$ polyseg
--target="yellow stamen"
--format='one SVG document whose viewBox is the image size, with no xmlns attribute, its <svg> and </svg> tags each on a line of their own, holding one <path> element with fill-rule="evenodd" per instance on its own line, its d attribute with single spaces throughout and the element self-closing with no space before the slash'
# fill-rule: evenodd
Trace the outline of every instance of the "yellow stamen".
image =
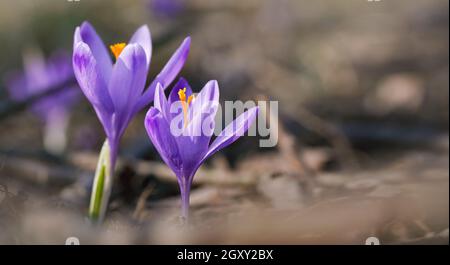
<svg viewBox="0 0 450 265">
<path fill-rule="evenodd" d="M 188 121 L 188 116 L 187 118 L 188 112 L 188 107 L 186 102 L 185 101 L 181 101 L 183 110 L 183 115 L 184 127 L 187 127 Z"/>
<path fill-rule="evenodd" d="M 185 127 L 187 127 L 188 121 L 188 109 L 189 105 L 192 101 L 194 99 L 194 95 L 190 95 L 187 99 L 187 102 L 186 99 L 186 88 L 185 88 L 178 90 L 178 95 L 182 105 L 183 111 L 184 128 Z"/>
<path fill-rule="evenodd" d="M 188 98 L 187 102 L 188 106 L 192 101 L 194 99 L 194 95 L 190 95 Z"/>
<path fill-rule="evenodd" d="M 117 43 L 113 45 L 110 45 L 110 48 L 112 52 L 115 57 L 116 61 L 117 59 L 123 50 L 126 46 L 126 43 Z"/>
<path fill-rule="evenodd" d="M 184 89 L 180 89 L 178 92 L 179 97 L 180 101 L 185 102 L 186 100 L 186 96 L 185 91 L 186 93 L 186 88 L 182 88 Z"/>
</svg>

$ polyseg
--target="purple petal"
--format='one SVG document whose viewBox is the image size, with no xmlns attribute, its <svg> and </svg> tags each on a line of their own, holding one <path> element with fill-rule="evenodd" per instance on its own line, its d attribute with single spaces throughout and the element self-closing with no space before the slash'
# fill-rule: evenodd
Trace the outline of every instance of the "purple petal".
<svg viewBox="0 0 450 265">
<path fill-rule="evenodd" d="M 50 77 L 47 73 L 46 64 L 42 54 L 37 51 L 33 51 L 25 53 L 24 58 L 24 72 L 27 82 L 27 88 L 30 95 L 41 92 L 46 89 L 51 85 L 49 81 Z"/>
<path fill-rule="evenodd" d="M 131 38 L 129 42 L 129 44 L 131 44 L 135 43 L 141 45 L 141 46 L 144 50 L 146 54 L 147 64 L 147 70 L 151 61 L 152 49 L 151 35 L 147 25 L 143 25 L 138 29 L 136 31 Z"/>
<path fill-rule="evenodd" d="M 150 139 L 160 155 L 163 160 L 174 172 L 178 177 L 180 172 L 182 162 L 179 153 L 178 147 L 176 142 L 170 131 L 170 127 L 166 120 L 163 116 L 156 108 L 152 107 L 147 113 L 145 119 L 145 127 Z"/>
<path fill-rule="evenodd" d="M 85 95 L 88 99 L 95 107 L 112 112 L 114 108 L 105 83 L 103 78 L 100 77 L 99 71 L 96 60 L 93 55 L 87 44 L 80 42 L 75 48 L 72 60 L 74 73 L 80 87 Z"/>
<path fill-rule="evenodd" d="M 83 42 L 80 31 L 81 30 L 79 26 L 77 27 L 76 28 L 74 34 L 73 49 L 75 49 L 79 42 Z"/>
<path fill-rule="evenodd" d="M 258 107 L 254 107 L 243 113 L 224 129 L 219 135 L 213 142 L 210 146 L 208 151 L 202 160 L 200 164 L 209 157 L 216 152 L 226 147 L 235 141 L 245 133 L 254 121 L 258 113 L 259 109 Z"/>
<path fill-rule="evenodd" d="M 64 51 L 57 51 L 49 57 L 47 61 L 47 65 L 46 70 L 52 85 L 59 83 L 65 82 L 74 77 L 72 64 L 70 55 Z"/>
<path fill-rule="evenodd" d="M 214 116 L 217 110 L 219 98 L 219 88 L 218 84 L 216 80 L 211 80 L 206 84 L 193 100 L 189 109 L 189 119 L 194 121 L 193 125 L 188 127 L 198 128 L 195 123 L 196 122 L 202 122 L 202 119 L 199 117 L 205 117 L 205 114 Z"/>
<path fill-rule="evenodd" d="M 113 130 L 111 116 L 110 112 L 104 110 L 99 108 L 94 108 L 95 111 L 97 116 L 103 127 L 106 135 L 111 142 L 113 143 L 117 141 L 116 139 L 117 139 L 115 131 Z"/>
<path fill-rule="evenodd" d="M 20 101 L 25 100 L 28 96 L 27 85 L 27 81 L 23 74 L 18 72 L 9 72 L 6 76 L 4 82 L 7 88 L 10 98 L 14 101 Z"/>
<path fill-rule="evenodd" d="M 205 155 L 208 150 L 208 144 L 210 140 L 210 137 L 202 135 L 198 136 L 184 136 L 182 135 L 175 138 L 178 146 L 179 147 L 180 157 L 182 161 L 182 167 L 181 176 L 188 178 L 192 178 L 197 170 L 199 162 Z"/>
<path fill-rule="evenodd" d="M 159 81 L 165 89 L 175 78 L 181 70 L 187 58 L 189 53 L 191 40 L 190 37 L 187 37 L 180 46 L 175 52 L 172 56 L 158 75 L 157 74 L 156 80 L 160 80 Z"/>
<path fill-rule="evenodd" d="M 190 37 L 187 37 L 180 46 L 167 63 L 162 70 L 144 93 L 135 109 L 135 113 L 141 109 L 151 102 L 154 98 L 155 89 L 158 82 L 162 85 L 164 89 L 172 82 L 181 70 L 187 58 L 189 52 L 190 46 Z"/>
<path fill-rule="evenodd" d="M 122 113 L 126 112 L 131 113 L 132 109 L 138 100 L 145 86 L 147 73 L 146 68 L 146 54 L 142 47 L 138 44 L 128 44 L 118 58 L 114 66 L 110 81 L 108 87 L 109 93 L 115 108 L 116 113 Z"/>
<path fill-rule="evenodd" d="M 158 83 L 156 88 L 155 95 L 154 103 L 154 107 L 160 111 L 165 119 L 168 121 L 169 121 L 169 106 L 166 97 L 164 93 L 164 90 L 160 83 Z"/>
<path fill-rule="evenodd" d="M 79 34 L 77 37 L 77 30 L 75 33 L 74 41 L 80 41 L 80 40 L 88 45 L 95 59 L 98 63 L 98 65 L 101 75 L 104 79 L 106 84 L 110 78 L 112 69 L 112 61 L 109 53 L 106 47 L 101 39 L 95 30 L 89 22 L 85 21 L 82 24 L 78 33 Z"/>
</svg>

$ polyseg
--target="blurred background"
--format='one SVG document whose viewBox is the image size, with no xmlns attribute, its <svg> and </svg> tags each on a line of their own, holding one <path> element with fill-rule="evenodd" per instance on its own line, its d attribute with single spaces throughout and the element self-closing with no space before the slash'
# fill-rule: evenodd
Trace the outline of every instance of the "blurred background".
<svg viewBox="0 0 450 265">
<path fill-rule="evenodd" d="M 68 236 L 78 236 L 82 243 L 222 243 L 363 244 L 368 236 L 377 236 L 383 243 L 404 244 L 448 244 L 449 179 L 449 87 L 449 1 L 381 0 L 308 1 L 304 0 L 139 0 L 127 1 L 8 0 L 0 2 L 0 181 L 0 244 L 62 244 Z M 220 86 L 221 100 L 277 100 L 279 104 L 279 144 L 273 148 L 259 148 L 257 137 L 244 137 L 208 161 L 197 174 L 192 195 L 193 223 L 187 230 L 180 227 L 178 218 L 179 196 L 175 178 L 163 163 L 149 141 L 143 126 L 145 110 L 134 118 L 121 142 L 120 157 L 109 213 L 104 227 L 93 227 L 85 220 L 92 178 L 105 134 L 92 108 L 73 81 L 70 71 L 56 74 L 59 83 L 68 81 L 63 90 L 71 90 L 71 101 L 61 100 L 65 115 L 54 125 L 37 110 L 49 93 L 29 93 L 19 98 L 13 95 L 24 85 L 19 76 L 40 56 L 59 70 L 68 66 L 56 63 L 55 54 L 71 58 L 74 29 L 85 20 L 91 22 L 106 44 L 127 41 L 138 26 L 147 23 L 152 33 L 153 51 L 149 80 L 157 74 L 186 36 L 192 37 L 191 52 L 181 75 L 188 80 L 195 91 L 199 91 L 208 80 L 217 79 Z M 54 79 L 37 81 L 52 87 Z"/>
</svg>

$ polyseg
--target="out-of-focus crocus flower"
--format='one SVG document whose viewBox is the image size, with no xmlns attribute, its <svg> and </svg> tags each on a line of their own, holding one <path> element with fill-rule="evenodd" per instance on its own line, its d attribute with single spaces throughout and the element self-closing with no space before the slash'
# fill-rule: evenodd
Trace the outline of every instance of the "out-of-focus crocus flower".
<svg viewBox="0 0 450 265">
<path fill-rule="evenodd" d="M 154 102 L 154 107 L 150 108 L 146 115 L 145 126 L 150 139 L 165 163 L 170 167 L 177 177 L 181 195 L 181 201 L 182 217 L 187 219 L 189 210 L 189 197 L 191 185 L 196 172 L 205 160 L 218 151 L 226 147 L 235 141 L 246 132 L 257 116 L 258 107 L 252 108 L 243 113 L 231 123 L 211 142 L 211 138 L 215 127 L 214 120 L 219 103 L 219 89 L 216 81 L 209 81 L 195 97 L 190 87 L 184 79 L 180 80 L 175 86 L 166 100 L 162 86 L 157 86 Z"/>
<path fill-rule="evenodd" d="M 33 96 L 44 93 L 59 86 L 68 85 L 48 95 L 43 97 L 30 106 L 31 111 L 39 117 L 44 126 L 44 147 L 50 152 L 55 153 L 59 153 L 63 152 L 66 146 L 66 134 L 68 123 L 70 110 L 79 98 L 79 90 L 75 89 L 73 84 L 69 84 L 70 80 L 74 79 L 70 56 L 63 52 L 57 52 L 50 56 L 46 62 L 40 52 L 36 50 L 30 50 L 24 54 L 24 71 L 21 73 L 13 73 L 7 78 L 6 82 L 11 99 L 18 102 L 24 101 Z"/>
<path fill-rule="evenodd" d="M 105 151 L 100 152 L 109 158 L 100 157 L 95 179 L 91 198 L 90 215 L 93 219 L 102 220 L 105 213 L 111 190 L 112 180 L 120 139 L 129 123 L 136 113 L 153 100 L 156 84 L 160 83 L 165 87 L 172 82 L 183 66 L 187 58 L 190 46 L 190 37 L 186 38 L 145 92 L 144 90 L 152 54 L 152 47 L 150 31 L 146 25 L 140 27 L 131 38 L 128 43 L 120 43 L 109 46 L 111 53 L 109 53 L 105 45 L 93 27 L 87 21 L 80 26 L 76 28 L 74 36 L 73 66 L 76 78 L 83 92 L 94 108 L 107 136 L 104 146 Z M 115 63 L 111 59 L 111 55 L 114 55 Z"/>
<path fill-rule="evenodd" d="M 149 0 L 149 5 L 150 9 L 155 15 L 165 17 L 172 17 L 176 16 L 182 12 L 185 9 L 186 5 L 186 1 L 184 0 Z"/>
</svg>

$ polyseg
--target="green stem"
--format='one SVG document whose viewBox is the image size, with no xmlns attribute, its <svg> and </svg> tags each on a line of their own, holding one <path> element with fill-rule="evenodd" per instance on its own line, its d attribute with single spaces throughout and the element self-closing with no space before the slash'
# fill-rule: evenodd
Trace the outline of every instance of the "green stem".
<svg viewBox="0 0 450 265">
<path fill-rule="evenodd" d="M 101 223 L 103 220 L 105 215 L 111 189 L 112 185 L 112 176 L 114 168 L 111 165 L 111 150 L 107 140 L 106 139 L 101 150 L 97 166 L 93 184 L 90 203 L 89 210 L 89 216 L 91 220 Z"/>
</svg>

